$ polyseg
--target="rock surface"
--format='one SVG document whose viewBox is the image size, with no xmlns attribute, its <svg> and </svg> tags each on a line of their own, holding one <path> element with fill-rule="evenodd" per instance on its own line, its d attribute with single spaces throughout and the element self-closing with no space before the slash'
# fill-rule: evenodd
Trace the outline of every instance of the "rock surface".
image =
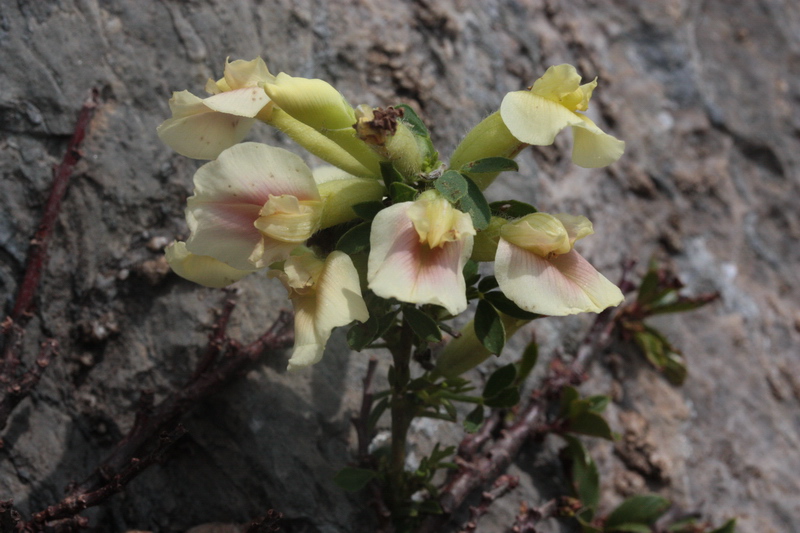
<svg viewBox="0 0 800 533">
<path fill-rule="evenodd" d="M 29 338 L 48 334 L 62 341 L 64 355 L 49 368 L 35 393 L 17 408 L 2 436 L 5 446 L 0 452 L 0 500 L 10 499 L 25 514 L 58 502 L 68 482 L 84 478 L 130 425 L 140 391 L 149 388 L 160 398 L 188 376 L 222 298 L 219 292 L 199 288 L 161 271 L 159 244 L 187 234 L 182 211 L 197 163 L 174 154 L 155 137 L 155 127 L 169 115 L 167 100 L 174 89 L 201 93 L 207 77 L 220 77 L 224 58 L 265 57 L 272 71 L 328 79 L 354 104 L 388 105 L 402 100 L 416 107 L 430 126 L 438 149 L 446 155 L 473 124 L 498 107 L 504 93 L 530 85 L 549 65 L 570 62 L 587 78 L 600 77 L 590 117 L 628 144 L 625 156 L 608 170 L 582 170 L 569 162 L 569 134 L 559 135 L 555 148 L 528 150 L 520 158 L 520 173 L 503 177 L 488 193 L 495 199 L 523 198 L 544 209 L 587 214 L 598 232 L 580 250 L 614 280 L 621 259 L 657 256 L 672 263 L 692 292 L 721 291 L 719 303 L 692 314 L 665 317 L 659 324 L 688 356 L 691 375 L 683 388 L 674 388 L 631 354 L 619 353 L 615 364 L 599 365 L 591 388 L 616 395 L 609 416 L 622 441 L 595 446 L 609 507 L 632 491 L 655 490 L 716 523 L 737 515 L 740 533 L 800 531 L 800 269 L 800 5 L 789 0 L 762 0 L 732 5 L 724 0 L 645 2 L 626 0 L 473 0 L 413 1 L 231 0 L 226 2 L 24 1 L 0 3 L 0 285 L 6 307 L 12 300 L 51 180 L 51 167 L 60 160 L 81 103 L 94 86 L 104 101 L 94 120 L 61 213 Z M 189 432 L 165 465 L 151 468 L 108 504 L 87 514 L 98 531 L 181 531 L 209 522 L 245 522 L 272 507 L 286 514 L 288 531 L 374 531 L 369 505 L 337 490 L 329 480 L 353 450 L 348 417 L 357 404 L 366 356 L 348 354 L 339 334 L 322 363 L 304 373 L 285 374 L 286 355 L 279 353 L 194 411 L 186 421 Z M 253 340 L 286 304 L 282 287 L 263 278 L 242 280 L 233 329 L 242 340 Z M 533 448 L 514 466 L 525 487 L 482 524 L 486 531 L 505 531 L 518 501 L 536 502 L 536 458 Z M 587 320 L 569 319 L 535 326 L 546 350 L 571 342 Z M 251 138 L 295 150 L 290 141 L 262 127 Z"/>
</svg>

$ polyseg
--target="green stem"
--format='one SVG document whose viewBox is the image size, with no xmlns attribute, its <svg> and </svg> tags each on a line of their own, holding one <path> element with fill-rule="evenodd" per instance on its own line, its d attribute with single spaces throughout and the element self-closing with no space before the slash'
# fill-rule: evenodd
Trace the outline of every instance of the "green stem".
<svg viewBox="0 0 800 533">
<path fill-rule="evenodd" d="M 406 437 L 413 416 L 412 407 L 409 403 L 407 395 L 407 386 L 410 380 L 410 364 L 412 344 L 414 336 L 408 323 L 404 320 L 395 344 L 390 345 L 389 349 L 393 356 L 394 370 L 394 382 L 392 386 L 391 417 L 391 458 L 389 475 L 390 485 L 389 503 L 392 510 L 396 511 L 405 503 L 406 497 L 405 477 Z"/>
</svg>

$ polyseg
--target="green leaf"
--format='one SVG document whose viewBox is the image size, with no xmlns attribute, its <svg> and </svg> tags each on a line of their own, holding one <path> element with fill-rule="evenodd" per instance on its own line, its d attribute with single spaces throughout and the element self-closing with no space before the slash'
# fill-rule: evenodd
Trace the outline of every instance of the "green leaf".
<svg viewBox="0 0 800 533">
<path fill-rule="evenodd" d="M 715 529 L 708 533 L 735 533 L 736 519 L 731 519 L 719 528 Z"/>
<path fill-rule="evenodd" d="M 520 386 L 529 375 L 535 366 L 538 360 L 538 343 L 534 340 L 532 340 L 525 349 L 520 360 L 517 364 L 517 377 L 515 381 L 515 385 Z"/>
<path fill-rule="evenodd" d="M 494 275 L 490 275 L 483 278 L 478 285 L 478 290 L 483 293 L 486 293 L 498 287 L 498 283 Z"/>
<path fill-rule="evenodd" d="M 401 120 L 409 126 L 414 134 L 424 137 L 430 136 L 428 130 L 424 123 L 414 110 L 408 104 L 397 104 L 393 106 L 397 109 L 403 109 L 404 114 Z"/>
<path fill-rule="evenodd" d="M 603 417 L 596 413 L 587 411 L 577 415 L 569 420 L 567 431 L 586 435 L 604 438 L 608 440 L 614 440 L 614 436 L 609 425 Z"/>
<path fill-rule="evenodd" d="M 372 220 L 384 207 L 383 203 L 379 201 L 369 201 L 356 204 L 351 207 L 357 216 L 366 220 Z"/>
<path fill-rule="evenodd" d="M 486 229 L 489 225 L 491 213 L 488 203 L 478 186 L 470 179 L 466 176 L 461 175 L 466 179 L 468 186 L 467 194 L 460 200 L 460 209 L 464 212 L 468 213 L 472 218 L 474 228 L 479 231 Z"/>
<path fill-rule="evenodd" d="M 514 364 L 509 364 L 499 368 L 493 372 L 487 381 L 482 394 L 483 398 L 490 398 L 496 396 L 505 389 L 513 386 L 517 373 L 516 368 Z"/>
<path fill-rule="evenodd" d="M 467 163 L 460 169 L 462 172 L 477 173 L 493 173 L 507 171 L 518 171 L 519 169 L 518 164 L 512 159 L 501 157 L 488 157 Z"/>
<path fill-rule="evenodd" d="M 680 354 L 670 352 L 665 359 L 662 371 L 666 379 L 672 384 L 678 386 L 683 385 L 683 384 L 688 376 L 688 370 Z"/>
<path fill-rule="evenodd" d="M 363 323 L 357 323 L 350 328 L 347 333 L 347 341 L 349 346 L 354 350 L 359 352 L 371 343 L 377 336 L 379 320 L 372 314 L 367 321 Z"/>
<path fill-rule="evenodd" d="M 408 323 L 416 335 L 427 342 L 436 342 L 442 340 L 442 335 L 436 321 L 423 312 L 412 305 L 404 305 L 403 310 L 404 320 Z"/>
<path fill-rule="evenodd" d="M 492 408 L 509 408 L 513 407 L 519 403 L 520 397 L 518 389 L 514 388 L 506 388 L 495 396 L 485 399 L 484 404 L 485 405 Z"/>
<path fill-rule="evenodd" d="M 590 455 L 579 439 L 565 434 L 564 438 L 567 442 L 566 455 L 571 461 L 571 471 L 572 483 L 575 494 L 589 511 L 588 522 L 592 519 L 599 503 L 600 497 L 600 488 L 598 468 Z"/>
<path fill-rule="evenodd" d="M 647 304 L 653 301 L 657 297 L 658 293 L 659 277 L 657 268 L 652 261 L 646 273 L 641 282 L 637 296 L 637 302 L 640 304 Z"/>
<path fill-rule="evenodd" d="M 393 182 L 389 189 L 393 203 L 399 203 L 412 201 L 418 196 L 418 191 L 414 188 L 402 182 Z"/>
<path fill-rule="evenodd" d="M 434 185 L 436 190 L 440 192 L 442 196 L 452 203 L 457 202 L 467 195 L 469 187 L 466 178 L 459 173 L 453 170 L 447 170 L 442 176 L 435 180 Z"/>
<path fill-rule="evenodd" d="M 479 267 L 477 262 L 470 259 L 466 262 L 462 272 L 465 279 L 466 284 L 467 288 L 471 286 L 481 278 L 478 273 Z"/>
<path fill-rule="evenodd" d="M 526 311 L 522 309 L 500 291 L 494 291 L 483 294 L 483 298 L 488 301 L 499 311 L 513 318 L 524 320 L 533 320 L 541 317 L 542 315 Z"/>
<path fill-rule="evenodd" d="M 389 405 L 389 398 L 383 398 L 376 404 L 369 416 L 367 424 L 367 428 L 371 431 L 375 428 L 380 418 L 387 409 Z"/>
<path fill-rule="evenodd" d="M 345 467 L 335 474 L 334 481 L 340 488 L 350 492 L 355 492 L 362 489 L 373 479 L 378 475 L 375 471 L 366 469 L 351 467 Z"/>
<path fill-rule="evenodd" d="M 505 343 L 505 329 L 498 313 L 490 303 L 484 300 L 478 302 L 474 320 L 474 327 L 477 338 L 481 341 L 485 348 L 494 354 L 500 354 Z"/>
<path fill-rule="evenodd" d="M 429 514 L 434 515 L 439 515 L 443 514 L 443 510 L 440 503 L 434 500 L 429 499 L 423 501 L 418 504 L 418 509 L 419 513 Z"/>
<path fill-rule="evenodd" d="M 634 496 L 626 500 L 611 513 L 607 518 L 605 524 L 607 531 L 618 531 L 616 527 L 628 524 L 651 524 L 657 520 L 671 505 L 668 500 L 658 495 L 652 494 L 647 495 L 640 495 Z"/>
<path fill-rule="evenodd" d="M 484 409 L 483 405 L 477 405 L 466 417 L 464 421 L 464 428 L 467 433 L 474 433 L 478 431 L 482 425 L 484 421 Z"/>
<path fill-rule="evenodd" d="M 371 221 L 366 221 L 348 230 L 338 241 L 336 245 L 336 249 L 345 253 L 351 255 L 368 250 L 370 246 Z"/>
<path fill-rule="evenodd" d="M 655 305 L 650 309 L 649 314 L 651 315 L 686 312 L 694 310 L 702 307 L 714 300 L 704 299 L 694 299 L 683 297 L 679 297 L 676 301 L 657 305 Z"/>
<path fill-rule="evenodd" d="M 614 529 L 605 528 L 605 531 L 621 532 L 628 533 L 651 533 L 652 531 L 651 527 L 647 525 L 634 523 L 628 523 L 626 524 L 620 524 L 612 528 Z"/>
<path fill-rule="evenodd" d="M 381 174 L 385 184 L 387 190 L 391 190 L 391 184 L 404 181 L 402 176 L 393 165 L 391 162 L 380 162 L 380 166 Z"/>
<path fill-rule="evenodd" d="M 533 206 L 529 204 L 515 200 L 507 200 L 505 201 L 499 201 L 490 203 L 490 208 L 493 215 L 511 219 L 520 218 L 532 213 L 536 213 L 538 210 Z"/>
<path fill-rule="evenodd" d="M 573 404 L 579 400 L 580 396 L 576 388 L 571 386 L 564 386 L 561 391 L 559 418 L 570 418 L 570 414 L 575 414 L 574 411 Z"/>
<path fill-rule="evenodd" d="M 594 395 L 584 399 L 589 405 L 588 409 L 592 412 L 597 413 L 602 413 L 610 402 L 610 397 L 606 395 Z"/>
</svg>

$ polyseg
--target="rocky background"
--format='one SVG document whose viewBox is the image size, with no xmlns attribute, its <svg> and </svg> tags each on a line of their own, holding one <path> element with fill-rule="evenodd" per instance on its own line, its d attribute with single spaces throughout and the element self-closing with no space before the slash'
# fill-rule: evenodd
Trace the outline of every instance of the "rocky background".
<svg viewBox="0 0 800 533">
<path fill-rule="evenodd" d="M 570 62 L 587 78 L 600 77 L 589 116 L 628 145 L 625 156 L 609 169 L 582 170 L 569 162 L 569 134 L 560 135 L 554 147 L 525 151 L 518 175 L 506 174 L 488 192 L 494 199 L 525 198 L 543 209 L 583 213 L 593 221 L 598 234 L 582 242 L 581 252 L 614 280 L 622 259 L 658 257 L 673 265 L 692 293 L 720 290 L 720 301 L 695 313 L 665 317 L 658 324 L 685 351 L 691 371 L 686 385 L 676 389 L 630 353 L 621 351 L 595 367 L 590 390 L 614 395 L 609 421 L 625 438 L 617 444 L 595 443 L 608 508 L 632 492 L 655 490 L 716 523 L 737 515 L 740 533 L 800 532 L 800 245 L 800 5 L 790 0 L 641 2 L 630 0 L 401 0 L 51 1 L 1 0 L 0 13 L 0 295 L 8 308 L 22 276 L 26 251 L 52 180 L 52 166 L 61 159 L 80 107 L 92 87 L 102 98 L 59 218 L 37 312 L 28 329 L 28 366 L 42 335 L 58 337 L 63 347 L 33 395 L 17 407 L 3 433 L 0 454 L 0 500 L 12 498 L 24 514 L 59 501 L 68 482 L 83 479 L 131 425 L 141 389 L 152 390 L 159 400 L 190 374 L 224 294 L 195 286 L 164 271 L 159 248 L 186 231 L 182 210 L 197 163 L 172 153 L 155 135 L 155 127 L 169 115 L 167 101 L 172 91 L 186 89 L 201 95 L 206 78 L 221 76 L 224 59 L 264 57 L 273 72 L 328 79 L 354 104 L 411 103 L 429 124 L 439 151 L 447 155 L 470 126 L 498 107 L 504 93 L 529 86 L 549 65 Z M 288 531 L 374 531 L 368 504 L 337 490 L 329 479 L 348 461 L 354 442 L 348 419 L 358 403 L 366 355 L 347 353 L 340 333 L 322 363 L 303 373 L 285 374 L 286 353 L 272 354 L 241 379 L 195 409 L 185 422 L 189 432 L 173 449 L 165 464 L 152 467 L 104 506 L 86 514 L 100 531 L 182 531 L 207 522 L 245 522 L 272 507 L 286 514 Z M 565 484 L 539 445 L 531 445 L 513 468 L 523 484 L 481 524 L 481 531 L 506 531 L 519 500 L 536 504 L 540 493 Z M 239 304 L 232 318 L 233 335 L 247 342 L 264 330 L 287 303 L 279 283 L 258 278 L 240 282 Z M 546 355 L 560 346 L 573 347 L 590 317 L 543 321 L 534 327 Z M 294 149 L 291 142 L 262 127 L 251 138 Z M 449 429 L 421 423 L 414 437 L 422 442 Z"/>
</svg>

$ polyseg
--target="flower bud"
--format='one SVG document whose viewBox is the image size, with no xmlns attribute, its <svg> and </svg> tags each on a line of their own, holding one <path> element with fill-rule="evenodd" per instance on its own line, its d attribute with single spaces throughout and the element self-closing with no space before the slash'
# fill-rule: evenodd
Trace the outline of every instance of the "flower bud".
<svg viewBox="0 0 800 533">
<path fill-rule="evenodd" d="M 281 73 L 276 76 L 274 82 L 267 82 L 264 87 L 267 94 L 277 106 L 299 121 L 317 130 L 333 130 L 351 127 L 356 121 L 355 112 L 340 93 L 332 86 L 323 80 L 294 77 Z"/>
</svg>

